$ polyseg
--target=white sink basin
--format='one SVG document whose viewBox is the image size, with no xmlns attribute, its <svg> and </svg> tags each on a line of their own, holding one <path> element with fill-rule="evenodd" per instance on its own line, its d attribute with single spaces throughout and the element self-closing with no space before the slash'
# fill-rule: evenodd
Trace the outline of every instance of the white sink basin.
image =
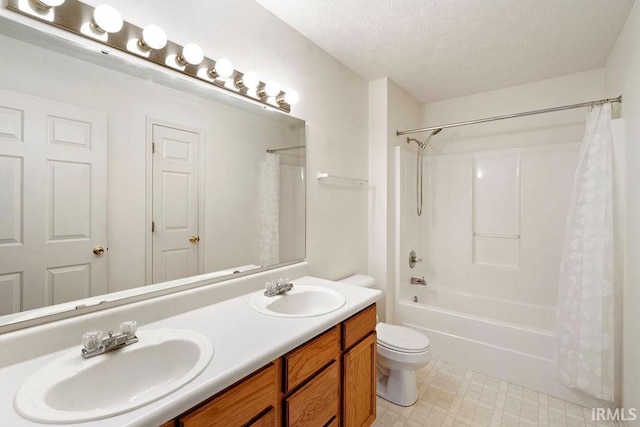
<svg viewBox="0 0 640 427">
<path fill-rule="evenodd" d="M 115 351 L 88 359 L 82 359 L 79 346 L 66 352 L 36 372 L 25 382 L 16 395 L 14 405 L 18 413 L 29 420 L 52 424 L 64 424 L 97 420 L 127 412 L 152 402 L 180 388 L 195 378 L 206 368 L 213 356 L 213 346 L 209 339 L 199 334 L 184 330 L 159 329 L 138 331 L 139 342 Z"/>
<path fill-rule="evenodd" d="M 250 306 L 255 310 L 261 313 L 278 317 L 310 317 L 322 315 L 337 310 L 345 304 L 346 300 L 342 294 L 334 290 L 322 287 L 298 285 L 295 285 L 291 290 L 283 294 L 271 297 L 264 296 L 264 291 L 259 291 L 250 301 Z"/>
</svg>

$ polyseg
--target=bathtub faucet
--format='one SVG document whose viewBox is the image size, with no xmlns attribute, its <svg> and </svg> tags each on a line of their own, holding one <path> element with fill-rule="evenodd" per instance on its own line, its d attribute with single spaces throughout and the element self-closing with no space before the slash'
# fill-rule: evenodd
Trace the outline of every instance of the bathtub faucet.
<svg viewBox="0 0 640 427">
<path fill-rule="evenodd" d="M 426 282 L 424 278 L 412 277 L 411 276 L 410 283 L 413 285 L 419 285 L 426 286 Z"/>
</svg>

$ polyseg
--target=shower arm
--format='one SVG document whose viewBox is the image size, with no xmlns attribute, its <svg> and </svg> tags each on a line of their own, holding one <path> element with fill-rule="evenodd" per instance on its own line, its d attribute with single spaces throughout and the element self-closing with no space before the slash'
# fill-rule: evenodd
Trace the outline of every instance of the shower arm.
<svg viewBox="0 0 640 427">
<path fill-rule="evenodd" d="M 414 142 L 422 149 L 426 149 L 429 143 L 431 138 L 442 131 L 442 128 L 438 128 L 434 130 L 433 130 L 429 136 L 428 134 L 428 136 L 424 142 L 420 142 L 420 141 L 414 138 L 407 137 L 407 143 Z"/>
</svg>

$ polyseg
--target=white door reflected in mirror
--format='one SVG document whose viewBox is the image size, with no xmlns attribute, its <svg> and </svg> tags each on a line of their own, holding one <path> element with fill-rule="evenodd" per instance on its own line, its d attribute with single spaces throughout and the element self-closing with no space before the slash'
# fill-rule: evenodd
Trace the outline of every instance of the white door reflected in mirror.
<svg viewBox="0 0 640 427">
<path fill-rule="evenodd" d="M 71 301 L 107 292 L 107 258 L 96 256 L 93 248 L 106 243 L 107 179 L 107 116 L 103 112 L 6 90 L 0 90 L 0 202 L 0 315 Z"/>
</svg>

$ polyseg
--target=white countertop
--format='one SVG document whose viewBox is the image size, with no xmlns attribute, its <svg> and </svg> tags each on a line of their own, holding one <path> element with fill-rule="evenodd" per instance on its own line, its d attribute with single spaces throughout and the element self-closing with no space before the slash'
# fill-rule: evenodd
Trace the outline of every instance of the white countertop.
<svg viewBox="0 0 640 427">
<path fill-rule="evenodd" d="M 159 328 L 185 329 L 200 333 L 209 338 L 214 345 L 214 355 L 206 369 L 192 381 L 168 396 L 130 412 L 101 420 L 75 424 L 79 426 L 157 426 L 171 419 L 237 381 L 382 298 L 382 291 L 356 287 L 307 276 L 292 281 L 296 285 L 326 286 L 343 294 L 347 303 L 336 311 L 319 316 L 302 318 L 291 318 L 273 317 L 259 313 L 250 308 L 249 301 L 255 292 L 250 293 L 145 325 L 140 325 L 140 330 Z M 41 426 L 46 425 L 26 420 L 16 413 L 13 406 L 14 396 L 26 379 L 41 367 L 70 349 L 66 349 L 43 356 L 31 359 L 0 369 L 0 415 L 3 425 L 18 426 Z M 131 378 L 135 381 L 135 371 Z"/>
</svg>

